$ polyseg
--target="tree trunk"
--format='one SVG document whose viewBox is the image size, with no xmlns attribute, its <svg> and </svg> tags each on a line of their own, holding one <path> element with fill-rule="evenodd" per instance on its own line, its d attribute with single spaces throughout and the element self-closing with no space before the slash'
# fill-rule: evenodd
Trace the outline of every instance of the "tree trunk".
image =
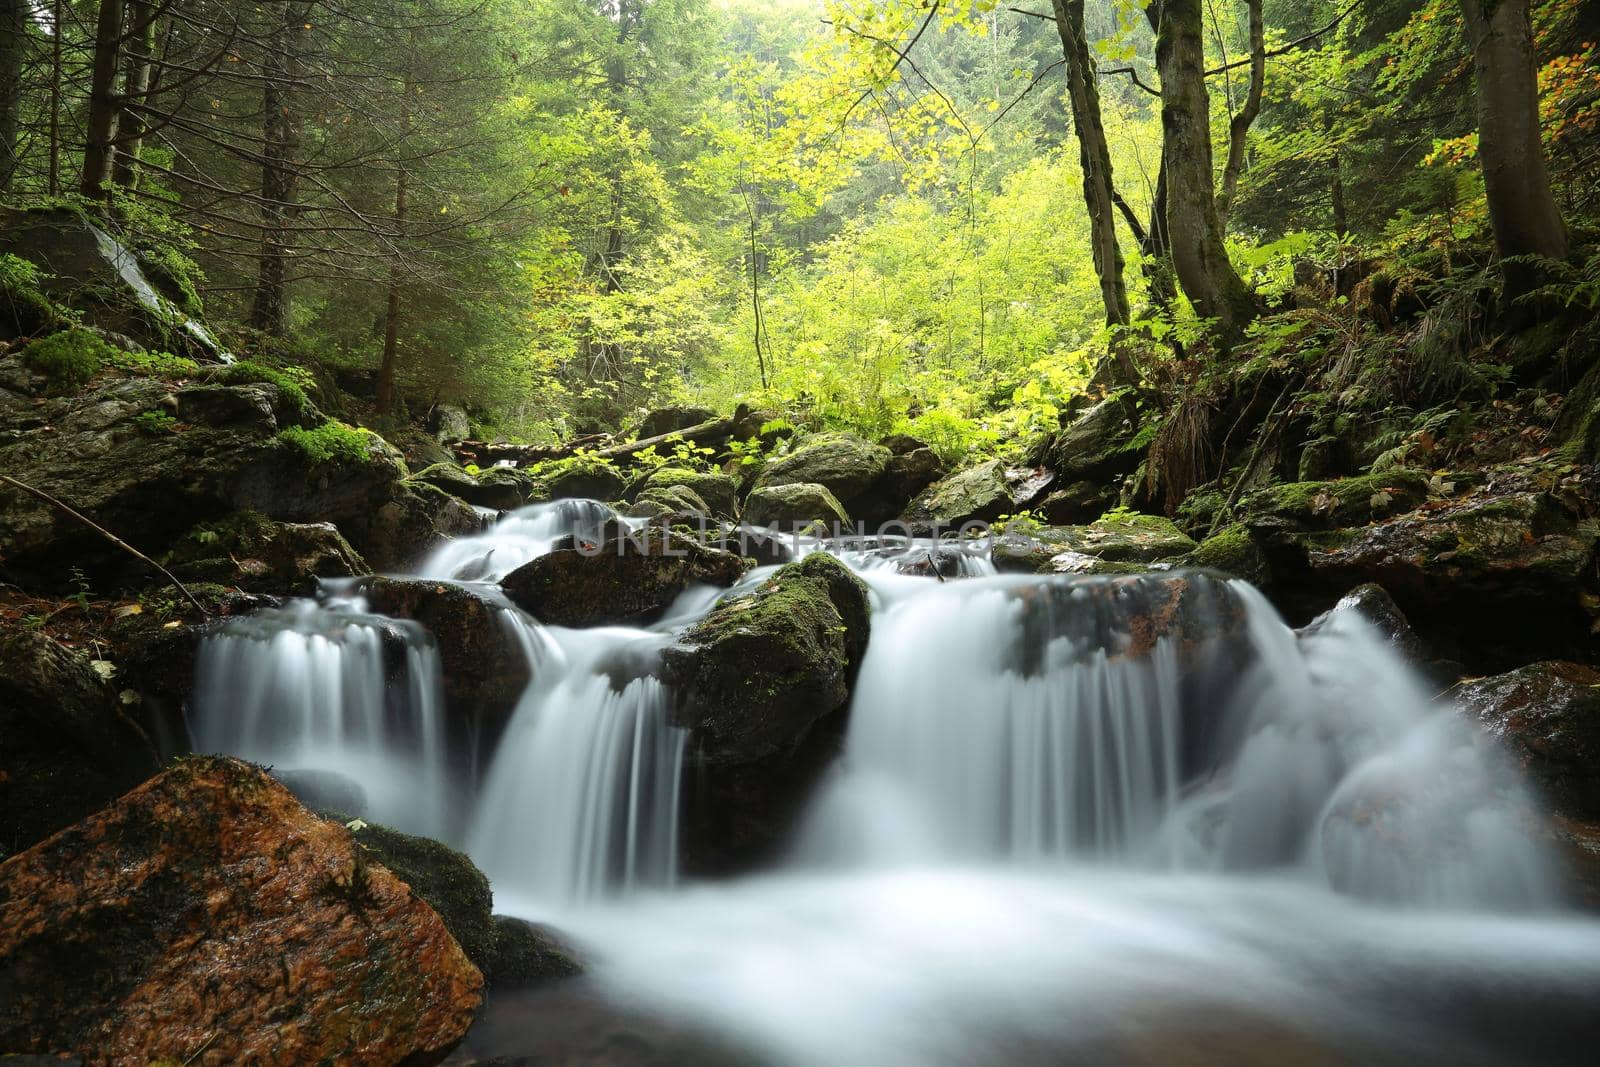
<svg viewBox="0 0 1600 1067">
<path fill-rule="evenodd" d="M 53 0 L 51 22 L 51 67 L 48 148 L 48 192 L 53 197 L 60 194 L 61 99 L 63 72 L 62 30 L 63 20 L 63 0 Z"/>
<path fill-rule="evenodd" d="M 403 264 L 399 261 L 400 245 L 405 233 L 408 211 L 409 177 L 406 165 L 401 161 L 396 172 L 394 207 L 394 223 L 395 259 L 390 266 L 385 317 L 384 342 L 378 377 L 376 403 L 380 414 L 389 416 L 394 406 L 394 388 L 397 365 Z M 413 30 L 402 89 L 403 99 L 400 120 L 402 139 L 410 133 L 412 118 L 412 100 L 416 63 L 416 38 Z"/>
<path fill-rule="evenodd" d="M 1161 79 L 1164 172 L 1167 180 L 1167 235 L 1179 284 L 1200 318 L 1215 320 L 1217 333 L 1226 345 L 1236 340 L 1255 313 L 1253 298 L 1227 257 L 1215 199 L 1209 104 L 1205 83 L 1201 0 L 1152 0 L 1151 11 L 1157 23 L 1157 66 Z"/>
<path fill-rule="evenodd" d="M 0 193 L 8 191 L 17 169 L 18 134 L 20 122 L 21 84 L 24 57 L 27 46 L 30 5 L 28 0 L 0 0 Z"/>
<path fill-rule="evenodd" d="M 99 198 L 105 195 L 110 178 L 121 103 L 116 84 L 120 64 L 124 7 L 123 0 L 100 0 L 91 70 L 91 79 L 86 126 L 86 143 L 80 191 L 87 198 Z"/>
<path fill-rule="evenodd" d="M 129 45 L 124 54 L 123 101 L 142 104 L 150 89 L 156 38 L 156 5 L 150 0 L 132 0 L 129 7 L 130 22 Z M 138 182 L 139 162 L 142 153 L 145 124 L 136 110 L 123 106 L 113 165 L 113 181 L 123 188 L 135 188 Z"/>
<path fill-rule="evenodd" d="M 1244 167 L 1249 130 L 1261 110 L 1266 66 L 1266 51 L 1264 33 L 1263 0 L 1247 0 L 1250 44 L 1250 81 L 1245 104 L 1233 117 L 1230 123 L 1229 149 L 1222 180 L 1222 189 L 1217 206 L 1219 221 L 1225 231 L 1234 200 L 1238 181 Z"/>
<path fill-rule="evenodd" d="M 272 337 L 281 337 L 288 330 L 287 265 L 292 242 L 286 227 L 293 215 L 299 176 L 294 157 L 299 141 L 299 131 L 291 100 L 292 84 L 298 73 L 298 59 L 307 11 L 303 5 L 284 5 L 282 23 L 272 37 L 262 63 L 263 85 L 263 136 L 261 192 L 262 244 L 259 258 L 258 277 L 250 319 L 251 325 Z"/>
<path fill-rule="evenodd" d="M 1543 150 L 1538 109 L 1537 64 L 1531 33 L 1528 0 L 1460 0 L 1468 38 L 1474 52 L 1479 128 L 1479 154 L 1485 181 L 1489 214 L 1498 253 L 1504 259 L 1529 255 L 1561 260 L 1569 252 L 1566 231 L 1552 192 Z M 1515 296 L 1538 285 L 1543 273 L 1534 264 L 1505 264 L 1506 287 Z"/>
<path fill-rule="evenodd" d="M 1080 152 L 1084 199 L 1090 224 L 1093 261 L 1098 277 L 1108 325 L 1125 325 L 1131 317 L 1123 273 L 1124 259 L 1117 240 L 1112 165 L 1101 114 L 1096 69 L 1088 48 L 1084 26 L 1084 0 L 1053 0 L 1055 18 L 1066 61 L 1069 102 Z"/>
</svg>

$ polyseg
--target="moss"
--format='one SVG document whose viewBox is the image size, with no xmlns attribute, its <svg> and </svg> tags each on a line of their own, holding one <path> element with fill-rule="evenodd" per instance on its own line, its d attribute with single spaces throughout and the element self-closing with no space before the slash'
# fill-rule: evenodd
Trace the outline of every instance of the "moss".
<svg viewBox="0 0 1600 1067">
<path fill-rule="evenodd" d="M 138 256 L 143 271 L 155 287 L 166 295 L 189 317 L 197 319 L 203 316 L 203 303 L 197 291 L 197 283 L 204 279 L 198 265 L 191 259 L 170 245 L 156 245 L 139 250 Z"/>
<path fill-rule="evenodd" d="M 76 389 L 87 383 L 102 367 L 116 358 L 116 350 L 91 330 L 75 327 L 31 342 L 21 353 L 22 362 L 32 370 L 44 376 L 54 389 Z"/>
<path fill-rule="evenodd" d="M 437 913 L 470 960 L 481 969 L 488 970 L 494 958 L 496 935 L 492 918 L 492 896 L 489 881 L 468 857 L 438 842 L 369 823 L 352 824 L 352 835 L 365 851 L 404 882 Z"/>
<path fill-rule="evenodd" d="M 311 430 L 297 426 L 287 427 L 275 436 L 279 446 L 297 452 L 314 466 L 327 464 L 340 465 L 365 463 L 370 457 L 370 432 L 332 419 Z"/>
<path fill-rule="evenodd" d="M 1403 512 L 1419 505 L 1428 498 L 1428 478 L 1420 472 L 1399 469 L 1332 481 L 1286 483 L 1257 491 L 1247 496 L 1240 513 L 1248 524 L 1310 525 L 1341 526 L 1364 523 Z"/>
<path fill-rule="evenodd" d="M 200 366 L 195 360 L 162 351 L 152 352 L 148 351 L 138 352 L 118 350 L 110 361 L 112 366 L 134 374 L 153 377 L 178 379 L 194 377 L 200 373 Z"/>
<path fill-rule="evenodd" d="M 542 485 L 550 498 L 588 498 L 600 500 L 613 500 L 621 497 L 627 486 L 627 477 L 606 459 L 589 455 L 579 455 L 565 459 L 542 462 L 528 470 Z"/>
<path fill-rule="evenodd" d="M 25 337 L 35 336 L 46 331 L 64 320 L 64 315 L 39 287 L 39 270 L 32 262 L 12 254 L 0 254 L 0 336 L 7 335 Z"/>
<path fill-rule="evenodd" d="M 154 410 L 148 410 L 141 413 L 134 418 L 134 422 L 143 432 L 153 435 L 160 435 L 176 432 L 177 426 L 177 421 L 174 416 L 164 411 Z"/>
<path fill-rule="evenodd" d="M 495 938 L 493 957 L 485 973 L 491 986 L 502 988 L 524 988 L 542 985 L 580 975 L 583 971 L 582 965 L 573 952 L 548 930 L 523 920 L 508 916 L 493 916 Z"/>
<path fill-rule="evenodd" d="M 243 360 L 226 366 L 217 372 L 213 380 L 222 384 L 238 384 L 261 383 L 275 385 L 300 420 L 305 420 L 315 413 L 315 408 L 302 385 L 287 372 L 255 361 Z"/>
<path fill-rule="evenodd" d="M 643 489 L 658 489 L 683 488 L 689 490 L 698 498 L 707 504 L 715 514 L 725 517 L 731 517 L 736 509 L 738 492 L 736 483 L 728 476 L 720 473 L 697 471 L 682 467 L 666 466 L 651 472 L 643 482 Z"/>
<path fill-rule="evenodd" d="M 1268 570 L 1265 555 L 1242 523 L 1228 527 L 1202 542 L 1197 549 L 1182 561 L 1185 566 L 1219 571 L 1259 584 L 1267 578 Z"/>
</svg>

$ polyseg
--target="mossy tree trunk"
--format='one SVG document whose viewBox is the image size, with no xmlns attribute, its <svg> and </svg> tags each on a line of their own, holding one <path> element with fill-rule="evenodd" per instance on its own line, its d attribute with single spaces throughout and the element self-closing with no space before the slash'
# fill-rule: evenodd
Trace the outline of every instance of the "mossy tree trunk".
<svg viewBox="0 0 1600 1067">
<path fill-rule="evenodd" d="M 263 58 L 261 219 L 262 237 L 257 283 L 251 313 L 251 325 L 271 336 L 281 336 L 286 332 L 288 315 L 287 264 L 294 243 L 289 232 L 300 176 L 295 156 L 299 145 L 299 126 L 292 99 L 309 4 L 285 4 L 281 22 L 267 44 Z"/>
<path fill-rule="evenodd" d="M 136 188 L 139 178 L 139 165 L 146 128 L 140 108 L 150 93 L 155 50 L 157 5 L 151 0 L 132 0 L 129 9 L 130 24 L 127 44 L 124 49 L 123 106 L 113 164 L 113 180 L 119 187 Z"/>
<path fill-rule="evenodd" d="M 17 167 L 18 132 L 20 123 L 21 81 L 24 59 L 28 44 L 28 28 L 31 8 L 28 0 L 0 0 L 0 194 L 8 191 Z"/>
<path fill-rule="evenodd" d="M 123 100 L 117 86 L 124 36 L 124 20 L 125 6 L 123 0 L 100 0 L 91 67 L 91 80 L 85 128 L 86 132 L 83 170 L 80 183 L 80 192 L 86 197 L 97 199 L 104 196 L 111 178 L 112 163 Z"/>
</svg>

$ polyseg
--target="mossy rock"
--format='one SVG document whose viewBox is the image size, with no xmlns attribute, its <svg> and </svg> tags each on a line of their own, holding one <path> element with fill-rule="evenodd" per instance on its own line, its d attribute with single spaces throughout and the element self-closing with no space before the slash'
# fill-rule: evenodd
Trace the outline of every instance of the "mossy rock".
<svg viewBox="0 0 1600 1067">
<path fill-rule="evenodd" d="M 307 595 L 314 591 L 319 579 L 353 577 L 369 572 L 365 562 L 331 523 L 295 524 L 278 522 L 245 510 L 219 523 L 203 524 L 187 533 L 166 557 L 165 564 L 183 581 L 215 582 L 254 592 Z"/>
<path fill-rule="evenodd" d="M 849 434 L 822 435 L 803 442 L 791 452 L 770 462 L 757 480 L 757 488 L 806 483 L 823 485 L 848 508 L 850 501 L 869 492 L 886 470 L 891 456 L 890 450 Z"/>
<path fill-rule="evenodd" d="M 677 690 L 676 722 L 693 730 L 699 759 L 713 763 L 748 763 L 795 748 L 818 721 L 843 707 L 848 697 L 848 677 L 865 648 L 869 624 L 867 587 L 836 559 L 820 553 L 783 568 L 756 591 L 723 601 L 664 655 L 664 674 Z"/>
<path fill-rule="evenodd" d="M 969 522 L 991 522 L 1013 511 L 1015 502 L 1004 464 L 999 460 L 991 460 L 953 474 L 933 484 L 907 506 L 904 517 L 916 526 L 956 527 Z"/>
<path fill-rule="evenodd" d="M 719 472 L 704 472 L 666 465 L 651 472 L 637 486 L 640 492 L 656 489 L 684 488 L 690 491 L 708 506 L 713 517 L 733 519 L 738 513 L 738 487 L 732 478 Z"/>
<path fill-rule="evenodd" d="M 1245 496 L 1238 510 L 1239 519 L 1250 528 L 1303 529 L 1312 530 L 1354 526 L 1391 517 L 1418 507 L 1428 499 L 1429 479 L 1424 473 L 1397 468 L 1387 472 L 1330 481 L 1286 483 L 1257 490 Z"/>
<path fill-rule="evenodd" d="M 34 264 L 18 255 L 0 254 L 0 340 L 39 336 L 65 323 L 66 315 L 39 287 L 40 272 Z"/>
<path fill-rule="evenodd" d="M 1208 538 L 1181 560 L 1181 566 L 1213 570 L 1260 585 L 1266 585 L 1270 578 L 1270 569 L 1265 552 L 1243 524 L 1234 524 Z"/>
<path fill-rule="evenodd" d="M 608 501 L 622 498 L 629 484 L 625 475 L 612 464 L 604 460 L 588 456 L 580 456 L 542 464 L 530 471 L 543 486 L 548 500 L 575 498 Z"/>
<path fill-rule="evenodd" d="M 467 856 L 431 839 L 411 835 L 383 826 L 356 820 L 348 826 L 356 842 L 407 885 L 436 912 L 469 959 L 486 974 L 495 960 L 496 932 L 492 914 L 492 894 L 489 881 Z"/>
<path fill-rule="evenodd" d="M 105 366 L 115 358 L 116 350 L 92 329 L 74 327 L 32 341 L 22 349 L 20 358 L 24 365 L 44 378 L 53 392 L 69 392 L 83 387 Z"/>
<path fill-rule="evenodd" d="M 758 487 L 751 492 L 744 502 L 743 521 L 756 526 L 780 528 L 787 530 L 805 530 L 819 525 L 823 530 L 848 529 L 851 518 L 836 496 L 825 486 L 814 483 L 795 483 L 783 485 Z"/>
<path fill-rule="evenodd" d="M 999 570 L 1029 573 L 1126 573 L 1124 568 L 1095 566 L 1099 564 L 1129 565 L 1133 573 L 1146 569 L 1143 565 L 1186 555 L 1197 548 L 1195 542 L 1180 531 L 1172 521 L 1163 517 L 1133 513 L 1117 513 L 1083 526 L 1048 527 L 1014 525 L 995 541 L 990 555 Z M 1059 557 L 1067 557 L 1062 566 L 1056 565 Z"/>
<path fill-rule="evenodd" d="M 512 510 L 544 495 L 545 487 L 527 472 L 508 467 L 494 467 L 472 474 L 456 463 L 435 463 L 412 475 L 412 480 L 430 484 L 472 505 L 500 510 Z"/>
<path fill-rule="evenodd" d="M 511 916 L 497 915 L 493 917 L 494 947 L 487 967 L 482 969 L 491 987 L 503 989 L 539 987 L 579 976 L 585 971 L 576 953 L 550 928 Z"/>
</svg>

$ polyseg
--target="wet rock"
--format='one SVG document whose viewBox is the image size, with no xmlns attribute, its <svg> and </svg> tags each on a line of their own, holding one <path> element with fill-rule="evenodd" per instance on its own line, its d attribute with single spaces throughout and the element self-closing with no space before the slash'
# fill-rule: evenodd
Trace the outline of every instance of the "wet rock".
<svg viewBox="0 0 1600 1067">
<path fill-rule="evenodd" d="M 1143 564 L 1182 557 L 1198 547 L 1168 519 L 1157 516 L 1126 514 L 1107 517 L 1086 526 L 1053 527 L 1017 524 L 995 540 L 991 556 L 998 569 L 1026 573 L 1085 573 L 1056 567 L 1054 561 L 1064 554 L 1109 563 Z"/>
<path fill-rule="evenodd" d="M 913 499 L 948 473 L 946 465 L 931 448 L 919 447 L 891 455 L 882 474 L 869 489 L 852 500 L 852 515 L 872 529 L 899 518 Z M 903 445 L 916 439 L 890 440 Z"/>
<path fill-rule="evenodd" d="M 595 541 L 569 539 L 507 575 L 501 584 L 508 598 L 545 623 L 570 627 L 646 622 L 658 616 L 691 584 L 733 585 L 749 566 L 749 560 L 707 546 L 672 529 L 651 526 L 635 531 L 612 520 L 603 525 Z"/>
<path fill-rule="evenodd" d="M 182 761 L 105 809 L 0 866 L 0 1047 L 24 1053 L 74 1052 L 92 1063 L 438 1063 L 464 1035 L 481 1003 L 482 978 L 434 911 L 383 866 L 369 860 L 343 827 L 314 816 L 262 770 L 233 760 L 197 758 Z"/>
<path fill-rule="evenodd" d="M 437 463 L 426 468 L 412 476 L 412 481 L 430 484 L 469 504 L 499 510 L 514 510 L 541 496 L 544 489 L 533 476 L 515 468 L 493 467 L 474 474 L 454 463 Z"/>
<path fill-rule="evenodd" d="M 489 753 L 532 676 L 529 663 L 509 619 L 503 616 L 508 608 L 475 591 L 456 584 L 415 579 L 376 577 L 363 583 L 361 589 L 374 613 L 416 621 L 432 634 L 437 643 L 444 676 L 445 696 L 456 737 L 452 740 L 458 751 L 465 740 L 474 742 L 480 753 Z"/>
<path fill-rule="evenodd" d="M 788 831 L 820 773 L 838 752 L 850 677 L 865 650 L 870 620 L 866 587 L 838 561 L 820 552 L 782 569 L 755 592 L 725 600 L 663 655 L 663 674 L 678 694 L 674 720 L 692 731 L 686 776 L 693 785 L 686 814 L 685 863 L 695 871 L 736 870 L 768 854 Z"/>
<path fill-rule="evenodd" d="M 1116 506 L 1118 502 L 1118 494 L 1114 482 L 1076 481 L 1062 488 L 1054 488 L 1033 509 L 1045 522 L 1055 525 L 1072 525 L 1090 522 Z"/>
<path fill-rule="evenodd" d="M 652 525 L 665 526 L 683 525 L 697 528 L 706 522 L 711 513 L 709 505 L 695 493 L 685 486 L 654 487 L 644 490 L 635 501 L 622 510 L 625 517 L 647 519 Z"/>
<path fill-rule="evenodd" d="M 1420 665 L 1428 659 L 1425 645 L 1415 632 L 1399 607 L 1384 589 L 1375 583 L 1368 583 L 1354 589 L 1341 598 L 1331 610 L 1319 616 L 1299 632 L 1301 636 L 1313 635 L 1328 624 L 1337 611 L 1356 611 L 1398 653 L 1412 663 Z"/>
<path fill-rule="evenodd" d="M 581 456 L 541 466 L 534 474 L 543 485 L 549 499 L 581 498 L 606 501 L 620 499 L 627 489 L 627 479 L 616 467 L 600 459 Z"/>
<path fill-rule="evenodd" d="M 849 434 L 817 436 L 804 442 L 793 451 L 769 463 L 758 480 L 757 488 L 805 483 L 824 485 L 848 510 L 854 500 L 869 492 L 885 473 L 890 459 L 890 450 Z"/>
<path fill-rule="evenodd" d="M 837 498 L 823 485 L 812 483 L 794 483 L 785 485 L 761 487 L 751 491 L 744 504 L 744 520 L 751 525 L 789 530 L 802 530 L 818 526 L 825 530 L 848 529 L 851 519 Z"/>
<path fill-rule="evenodd" d="M 420 898 L 440 917 L 448 931 L 471 962 L 486 974 L 495 954 L 496 930 L 492 920 L 492 895 L 488 879 L 465 855 L 438 842 L 356 819 L 348 826 L 358 846 L 408 886 Z"/>
<path fill-rule="evenodd" d="M 207 524 L 189 532 L 168 555 L 164 563 L 181 581 L 217 583 L 253 592 L 306 595 L 314 591 L 319 578 L 351 577 L 367 573 L 366 563 L 331 523 L 294 524 L 277 522 L 253 512 L 243 512 L 221 523 Z"/>
<path fill-rule="evenodd" d="M 152 774 L 159 766 L 152 742 L 124 712 L 114 690 L 89 657 L 37 632 L 19 629 L 0 635 L 0 790 L 0 857 L 20 851 L 95 811 Z"/>
<path fill-rule="evenodd" d="M 991 522 L 1014 511 L 1015 503 L 1004 465 L 1000 460 L 992 460 L 953 474 L 933 484 L 906 506 L 904 514 L 906 521 L 917 528 L 938 527 L 948 529 L 970 522 Z"/>
<path fill-rule="evenodd" d="M 651 472 L 636 487 L 642 492 L 665 489 L 686 489 L 708 506 L 710 516 L 729 519 L 736 518 L 738 510 L 738 488 L 732 478 L 719 472 L 702 472 L 679 467 L 666 466 Z"/>
<path fill-rule="evenodd" d="M 1540 662 L 1501 675 L 1464 681 L 1452 692 L 1453 699 L 1507 749 L 1563 813 L 1582 819 L 1600 819 L 1600 668 L 1568 662 Z"/>
<path fill-rule="evenodd" d="M 1435 647 L 1461 650 L 1475 661 L 1491 667 L 1531 655 L 1586 657 L 1593 654 L 1590 632 L 1599 603 L 1595 599 L 1595 548 L 1600 522 L 1574 514 L 1547 492 L 1523 492 L 1475 497 L 1409 512 L 1363 528 L 1267 538 L 1275 583 L 1307 593 L 1322 589 L 1343 590 L 1372 581 L 1382 585 Z M 1514 628 L 1504 625 L 1508 617 L 1520 620 Z"/>
<path fill-rule="evenodd" d="M 487 519 L 467 503 L 426 482 L 411 481 L 403 485 L 376 509 L 364 529 L 363 554 L 375 569 L 402 572 L 412 567 L 445 539 L 475 534 L 486 526 Z"/>
<path fill-rule="evenodd" d="M 484 972 L 489 984 L 496 989 L 529 988 L 543 986 L 581 975 L 584 969 L 579 957 L 551 928 L 511 916 L 495 915 L 493 919 L 494 943 L 490 961 Z"/>
</svg>

